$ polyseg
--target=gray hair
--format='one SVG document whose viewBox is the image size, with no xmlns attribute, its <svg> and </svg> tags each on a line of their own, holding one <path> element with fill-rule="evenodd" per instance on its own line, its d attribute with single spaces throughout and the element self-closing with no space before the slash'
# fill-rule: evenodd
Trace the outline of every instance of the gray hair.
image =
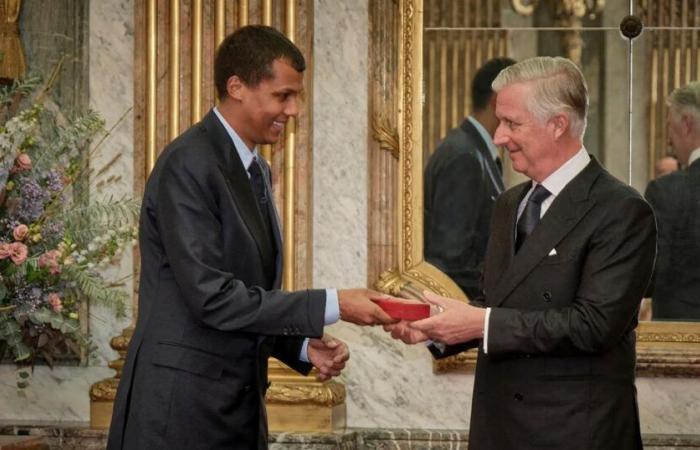
<svg viewBox="0 0 700 450">
<path fill-rule="evenodd" d="M 497 92 L 509 85 L 517 83 L 532 83 L 533 89 L 530 94 L 527 107 L 541 122 L 545 122 L 556 114 L 563 113 L 568 114 L 571 133 L 578 138 L 582 138 L 587 124 L 587 113 L 589 104 L 587 86 L 581 71 L 572 61 L 561 57 L 534 57 L 522 61 L 504 69 L 492 83 L 493 91 Z"/>
<path fill-rule="evenodd" d="M 682 87 L 675 89 L 669 96 L 667 100 L 667 105 L 678 113 L 691 115 L 696 123 L 700 122 L 700 81 L 694 81 Z"/>
</svg>

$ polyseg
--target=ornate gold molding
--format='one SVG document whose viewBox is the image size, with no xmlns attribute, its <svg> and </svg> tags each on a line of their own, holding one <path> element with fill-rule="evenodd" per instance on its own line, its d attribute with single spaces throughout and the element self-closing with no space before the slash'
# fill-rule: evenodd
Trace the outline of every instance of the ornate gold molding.
<svg viewBox="0 0 700 450">
<path fill-rule="evenodd" d="M 413 262 L 413 222 L 414 218 L 413 179 L 413 151 L 414 143 L 413 139 L 414 121 L 413 114 L 414 94 L 414 76 L 418 79 L 422 79 L 421 54 L 415 52 L 415 48 L 419 48 L 422 41 L 422 34 L 417 36 L 414 30 L 415 26 L 416 11 L 413 0 L 404 0 L 402 4 L 402 17 L 401 50 L 399 55 L 401 75 L 400 79 L 401 99 L 403 113 L 399 116 L 399 132 L 402 136 L 401 162 L 400 179 L 403 183 L 402 196 L 403 225 L 400 231 L 403 247 L 403 255 L 399 255 L 404 267 L 411 267 Z M 417 17 L 422 17 L 422 10 Z M 414 43 L 415 39 L 419 43 Z"/>
<path fill-rule="evenodd" d="M 605 7 L 605 0 L 548 0 L 554 13 L 554 22 L 556 26 L 570 28 L 570 30 L 565 32 L 561 37 L 561 41 L 565 51 L 565 56 L 579 65 L 581 64 L 581 57 L 584 44 L 581 34 L 582 19 L 585 17 L 593 17 L 602 12 Z M 514 10 L 519 14 L 527 16 L 532 15 L 536 7 L 540 0 L 511 0 L 511 4 Z"/>
<path fill-rule="evenodd" d="M 476 348 L 441 360 L 434 361 L 433 370 L 435 374 L 444 373 L 462 372 L 469 373 L 473 372 L 476 366 L 477 353 Z"/>
<path fill-rule="evenodd" d="M 343 404 L 346 396 L 346 391 L 344 385 L 333 381 L 323 383 L 318 382 L 308 383 L 298 383 L 272 384 L 269 389 L 266 396 L 266 400 L 268 404 L 276 403 L 295 404 L 306 404 L 308 403 L 327 407 L 331 407 Z"/>
<path fill-rule="evenodd" d="M 395 159 L 399 160 L 399 137 L 398 130 L 390 125 L 389 120 L 385 117 L 375 117 L 372 123 L 373 137 L 379 144 L 381 150 L 390 152 Z"/>
<path fill-rule="evenodd" d="M 4 82 L 12 82 L 12 80 L 20 79 L 24 77 L 26 69 L 25 55 L 22 47 L 19 25 L 22 0 L 0 0 L 0 53 L 2 64 L 0 64 L 0 79 Z"/>
<path fill-rule="evenodd" d="M 642 376 L 689 377 L 700 377 L 700 324 L 687 322 L 640 322 L 637 332 L 637 375 Z"/>
<path fill-rule="evenodd" d="M 526 16 L 532 15 L 534 11 L 535 6 L 538 0 L 511 0 L 511 4 L 513 9 L 519 14 Z"/>
<path fill-rule="evenodd" d="M 110 424 L 111 420 L 112 409 L 123 368 L 129 343 L 133 335 L 134 329 L 133 325 L 123 330 L 121 335 L 111 339 L 110 345 L 119 355 L 118 359 L 112 361 L 107 365 L 116 372 L 114 377 L 97 382 L 92 385 L 89 392 L 90 400 L 90 424 L 91 428 L 108 428 Z"/>
</svg>

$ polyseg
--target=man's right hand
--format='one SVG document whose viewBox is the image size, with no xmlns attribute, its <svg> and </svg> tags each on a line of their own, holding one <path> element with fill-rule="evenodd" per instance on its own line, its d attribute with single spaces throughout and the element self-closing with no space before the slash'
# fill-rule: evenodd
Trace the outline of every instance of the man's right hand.
<svg viewBox="0 0 700 450">
<path fill-rule="evenodd" d="M 397 322 L 397 320 L 393 319 L 376 304 L 372 300 L 386 299 L 391 298 L 384 294 L 368 289 L 344 289 L 338 291 L 338 295 L 341 320 L 359 325 L 383 325 Z"/>
</svg>

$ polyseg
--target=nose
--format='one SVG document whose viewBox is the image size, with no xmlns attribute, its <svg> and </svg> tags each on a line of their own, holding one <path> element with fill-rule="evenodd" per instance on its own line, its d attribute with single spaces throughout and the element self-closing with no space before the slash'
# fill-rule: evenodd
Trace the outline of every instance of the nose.
<svg viewBox="0 0 700 450">
<path fill-rule="evenodd" d="M 297 116 L 299 112 L 299 107 L 298 102 L 296 98 L 290 98 L 287 102 L 284 113 L 288 116 L 293 117 L 297 117 Z"/>
<path fill-rule="evenodd" d="M 504 126 L 501 124 L 499 124 L 495 132 L 493 141 L 496 146 L 501 146 L 506 144 L 508 140 L 506 131 L 504 130 Z"/>
</svg>

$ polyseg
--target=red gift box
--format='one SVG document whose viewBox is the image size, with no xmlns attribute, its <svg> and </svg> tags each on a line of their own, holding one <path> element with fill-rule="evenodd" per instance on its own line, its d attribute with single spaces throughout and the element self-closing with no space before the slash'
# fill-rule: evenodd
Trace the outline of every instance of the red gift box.
<svg viewBox="0 0 700 450">
<path fill-rule="evenodd" d="M 372 300 L 380 307 L 393 319 L 413 321 L 430 317 L 430 305 L 423 303 L 407 303 L 389 300 Z"/>
</svg>

